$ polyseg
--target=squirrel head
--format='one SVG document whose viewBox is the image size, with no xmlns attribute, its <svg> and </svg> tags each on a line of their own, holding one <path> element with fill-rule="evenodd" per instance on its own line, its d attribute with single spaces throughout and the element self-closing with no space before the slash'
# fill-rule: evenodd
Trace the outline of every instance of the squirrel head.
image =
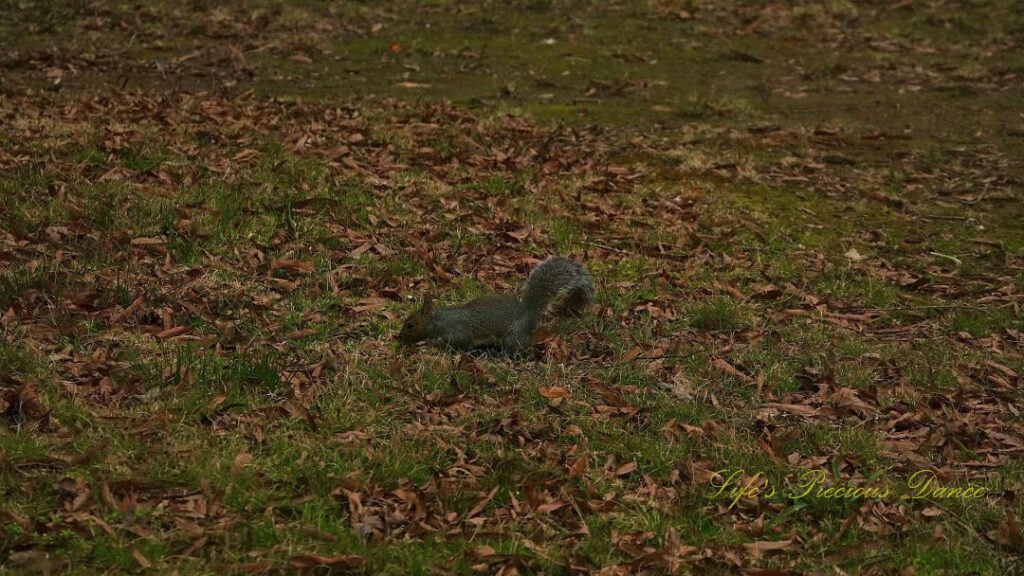
<svg viewBox="0 0 1024 576">
<path fill-rule="evenodd" d="M 424 340 L 430 337 L 431 333 L 430 325 L 433 308 L 433 303 L 431 298 L 427 295 L 420 309 L 409 315 L 403 323 L 402 328 L 397 338 L 401 342 L 405 344 L 413 344 Z"/>
</svg>

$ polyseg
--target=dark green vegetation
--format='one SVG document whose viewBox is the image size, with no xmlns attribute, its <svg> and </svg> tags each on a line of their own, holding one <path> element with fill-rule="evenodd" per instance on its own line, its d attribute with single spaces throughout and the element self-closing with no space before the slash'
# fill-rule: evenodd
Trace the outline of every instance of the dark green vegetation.
<svg viewBox="0 0 1024 576">
<path fill-rule="evenodd" d="M 862 3 L 666 2 L 574 2 L 345 4 L 265 1 L 210 3 L 5 0 L 0 9 L 0 572 L 219 572 L 517 573 L 1007 574 L 1020 563 L 1024 509 L 1022 334 L 1024 16 L 1015 1 Z M 539 335 L 540 361 L 397 350 L 391 340 L 412 296 L 431 291 L 443 303 L 519 287 L 535 260 L 558 251 L 585 262 L 598 283 L 598 304 L 587 315 Z M 807 470 L 823 469 L 829 486 L 890 487 L 882 499 L 786 498 Z M 776 496 L 714 497 L 713 472 L 725 468 L 768 477 Z M 943 487 L 985 486 L 980 499 L 902 499 L 913 473 L 933 469 Z"/>
</svg>

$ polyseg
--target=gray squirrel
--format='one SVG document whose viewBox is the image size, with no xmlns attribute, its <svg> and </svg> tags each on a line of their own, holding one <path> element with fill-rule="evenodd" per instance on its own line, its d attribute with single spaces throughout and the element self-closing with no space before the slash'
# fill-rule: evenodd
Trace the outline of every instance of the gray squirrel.
<svg viewBox="0 0 1024 576">
<path fill-rule="evenodd" d="M 560 300 L 559 311 L 578 313 L 593 300 L 594 288 L 588 272 L 580 265 L 560 256 L 554 256 L 545 260 L 530 272 L 521 300 L 511 295 L 495 294 L 481 297 L 461 305 L 434 308 L 432 300 L 428 296 L 420 309 L 412 313 L 404 322 L 398 340 L 404 344 L 413 344 L 427 340 L 440 342 L 452 348 L 463 350 L 485 347 L 495 347 L 507 352 L 522 353 L 531 348 L 531 335 L 550 305 L 556 300 Z"/>
</svg>

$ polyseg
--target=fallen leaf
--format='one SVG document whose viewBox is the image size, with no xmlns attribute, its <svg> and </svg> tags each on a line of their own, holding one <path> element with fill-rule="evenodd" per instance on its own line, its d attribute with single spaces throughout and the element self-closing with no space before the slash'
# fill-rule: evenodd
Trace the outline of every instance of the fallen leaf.
<svg viewBox="0 0 1024 576">
<path fill-rule="evenodd" d="M 620 466 L 615 470 L 615 476 L 621 476 L 628 475 L 637 469 L 637 464 L 635 461 L 631 461 Z"/>
<path fill-rule="evenodd" d="M 310 262 L 291 259 L 279 259 L 270 261 L 270 270 L 282 269 L 293 270 L 303 272 L 308 272 L 314 269 L 314 264 Z"/>
<path fill-rule="evenodd" d="M 546 387 L 541 386 L 537 388 L 541 396 L 551 399 L 562 398 L 570 397 L 570 391 L 566 388 L 558 386 Z"/>
<path fill-rule="evenodd" d="M 161 331 L 155 335 L 157 339 L 162 340 L 167 340 L 184 334 L 190 331 L 191 328 L 187 326 L 177 326 Z"/>
<path fill-rule="evenodd" d="M 140 567 L 145 568 L 152 568 L 152 562 L 145 557 L 135 546 L 131 546 L 129 550 L 132 557 L 138 563 Z"/>
<path fill-rule="evenodd" d="M 29 418 L 38 419 L 46 417 L 49 413 L 40 400 L 35 382 L 29 381 L 22 384 L 15 389 L 11 390 L 4 390 L 0 389 L 0 405 L 6 404 L 6 408 L 5 412 L 9 415 L 21 414 Z"/>
<path fill-rule="evenodd" d="M 643 350 L 642 346 L 635 345 L 622 356 L 620 360 L 622 362 L 627 362 L 631 361 L 640 355 Z"/>
<path fill-rule="evenodd" d="M 141 237 L 133 238 L 130 243 L 133 246 L 149 246 L 162 245 L 166 242 L 161 238 Z"/>
<path fill-rule="evenodd" d="M 292 556 L 289 561 L 292 567 L 300 570 L 311 569 L 315 569 L 322 567 L 329 567 L 349 569 L 357 569 L 362 567 L 365 563 L 365 559 L 359 556 L 354 555 L 324 556 L 309 554 Z M 317 569 L 312 572 L 318 572 Z"/>
<path fill-rule="evenodd" d="M 218 567 L 221 571 L 228 572 L 268 572 L 273 565 L 270 561 L 258 561 L 254 562 L 240 563 L 233 564 L 221 565 Z"/>
<path fill-rule="evenodd" d="M 793 551 L 793 540 L 770 541 L 758 541 L 750 543 L 744 543 L 743 548 L 750 557 L 756 559 L 761 557 L 764 553 L 774 551 Z"/>
</svg>

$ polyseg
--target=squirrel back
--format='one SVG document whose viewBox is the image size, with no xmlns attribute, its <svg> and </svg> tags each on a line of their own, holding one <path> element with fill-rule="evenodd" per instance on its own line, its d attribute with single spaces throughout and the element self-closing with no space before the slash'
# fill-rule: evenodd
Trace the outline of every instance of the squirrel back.
<svg viewBox="0 0 1024 576">
<path fill-rule="evenodd" d="M 559 310 L 578 312 L 593 299 L 594 289 L 589 275 L 583 267 L 563 257 L 555 256 L 544 261 L 530 273 L 521 300 L 507 295 L 492 295 L 479 298 L 465 304 L 434 309 L 431 299 L 427 298 L 422 307 L 407 318 L 398 337 L 401 342 L 410 344 L 426 340 L 438 340 L 456 349 L 467 349 L 489 346 L 497 347 L 509 351 L 521 352 L 530 348 L 532 334 L 544 313 L 556 300 L 560 302 Z"/>
</svg>

